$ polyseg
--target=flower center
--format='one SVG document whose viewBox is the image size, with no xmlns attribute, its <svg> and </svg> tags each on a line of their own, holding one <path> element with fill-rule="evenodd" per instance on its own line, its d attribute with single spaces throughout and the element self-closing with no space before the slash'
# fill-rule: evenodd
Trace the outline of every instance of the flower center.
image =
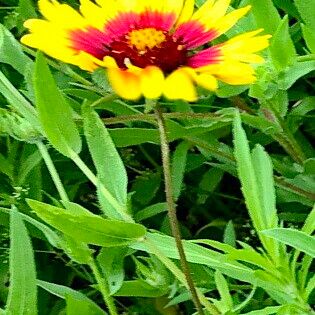
<svg viewBox="0 0 315 315">
<path fill-rule="evenodd" d="M 126 37 L 129 41 L 129 45 L 133 47 L 134 47 L 141 52 L 145 52 L 147 49 L 151 49 L 158 46 L 165 41 L 166 37 L 163 31 L 155 29 L 156 28 L 146 28 L 144 29 L 134 30 L 129 33 Z"/>
<path fill-rule="evenodd" d="M 143 68 L 153 65 L 158 67 L 166 73 L 170 73 L 179 67 L 187 64 L 189 56 L 188 50 L 181 39 L 176 37 L 172 33 L 153 27 L 147 27 L 143 28 L 138 28 L 130 30 L 124 34 L 115 37 L 110 41 L 107 34 L 93 28 L 89 28 L 86 30 L 79 30 L 75 31 L 71 34 L 72 48 L 78 51 L 84 51 L 101 60 L 106 56 L 114 58 L 118 66 L 122 69 L 127 69 L 126 60 L 136 67 Z"/>
</svg>

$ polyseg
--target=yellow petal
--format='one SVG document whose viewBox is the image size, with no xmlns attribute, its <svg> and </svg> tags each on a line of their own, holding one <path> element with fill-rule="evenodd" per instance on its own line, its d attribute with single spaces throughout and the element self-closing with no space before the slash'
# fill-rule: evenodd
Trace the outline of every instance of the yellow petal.
<svg viewBox="0 0 315 315">
<path fill-rule="evenodd" d="M 207 0 L 194 14 L 192 18 L 194 20 L 199 20 L 201 18 L 211 10 L 215 2 L 215 0 Z"/>
<path fill-rule="evenodd" d="M 70 6 L 66 4 L 61 4 L 54 0 L 52 2 L 48 0 L 39 0 L 38 4 L 40 11 L 46 19 L 57 24 L 60 28 L 67 29 L 73 29 L 82 28 L 86 26 L 86 22 L 84 18 L 75 10 Z"/>
<path fill-rule="evenodd" d="M 52 34 L 45 34 L 45 37 L 41 34 L 36 33 L 34 34 L 29 34 L 25 35 L 20 39 L 23 44 L 33 48 L 40 49 L 48 55 L 54 58 L 62 61 L 68 63 L 73 63 L 72 59 L 74 52 L 73 50 L 67 47 L 64 43 L 62 38 L 57 37 Z"/>
<path fill-rule="evenodd" d="M 80 51 L 80 53 L 72 57 L 72 63 L 76 65 L 82 69 L 91 72 L 95 70 L 99 67 L 99 66 L 93 61 L 98 60 L 89 54 L 82 51 Z"/>
<path fill-rule="evenodd" d="M 219 19 L 220 19 L 225 15 L 231 1 L 232 0 L 217 0 L 213 5 L 211 9 L 204 12 L 198 19 L 202 24 L 204 24 L 207 29 L 214 27 Z M 194 20 L 194 15 L 193 18 Z"/>
<path fill-rule="evenodd" d="M 92 26 L 100 30 L 103 30 L 105 22 L 107 21 L 108 17 L 108 11 L 106 11 L 102 8 L 96 5 L 89 0 L 80 0 L 80 11 L 81 13 L 88 22 L 90 26 Z"/>
<path fill-rule="evenodd" d="M 195 1 L 196 0 L 186 0 L 177 22 L 177 25 L 179 25 L 183 23 L 189 21 L 192 16 L 194 11 Z"/>
<path fill-rule="evenodd" d="M 198 98 L 196 92 L 191 76 L 184 68 L 180 68 L 171 73 L 166 79 L 165 82 L 163 92 L 165 96 L 169 99 L 182 99 L 188 101 L 194 101 Z"/>
<path fill-rule="evenodd" d="M 115 92 L 121 97 L 130 100 L 136 100 L 140 98 L 141 96 L 141 85 L 139 76 L 127 70 L 123 70 L 115 68 L 109 68 L 108 71 L 108 77 L 111 84 Z"/>
<path fill-rule="evenodd" d="M 149 66 L 142 70 L 140 75 L 141 81 L 141 90 L 144 96 L 149 99 L 155 99 L 160 97 L 163 91 L 164 77 L 163 73 L 160 68 L 153 66 Z"/>
<path fill-rule="evenodd" d="M 251 6 L 249 5 L 245 7 L 240 9 L 235 10 L 218 20 L 215 26 L 214 26 L 216 30 L 217 30 L 219 34 L 223 34 L 236 24 L 238 20 L 248 13 L 248 12 L 251 8 Z"/>
<path fill-rule="evenodd" d="M 196 83 L 206 89 L 211 90 L 209 91 L 214 91 L 218 88 L 218 84 L 217 80 L 212 74 L 204 73 L 203 74 L 197 75 L 195 79 Z"/>
<path fill-rule="evenodd" d="M 114 58 L 109 56 L 105 56 L 103 60 L 102 65 L 103 66 L 107 68 L 118 68 L 117 62 L 116 62 Z"/>
<path fill-rule="evenodd" d="M 182 10 L 183 6 L 183 1 L 185 0 L 160 0 L 160 2 L 164 3 L 164 12 L 173 12 L 175 13 L 177 18 Z"/>
<path fill-rule="evenodd" d="M 251 54 L 262 50 L 269 46 L 269 40 L 271 36 L 270 35 L 266 35 L 253 37 L 244 37 L 245 34 L 243 34 L 231 39 L 220 46 L 221 52 L 222 52 L 224 56 L 231 56 L 239 54 Z"/>
<path fill-rule="evenodd" d="M 233 85 L 239 85 L 250 84 L 256 81 L 255 72 L 251 65 L 239 62 L 230 61 L 228 62 L 223 62 L 220 64 L 207 67 L 207 72 L 211 73 L 220 80 L 226 83 Z"/>
</svg>

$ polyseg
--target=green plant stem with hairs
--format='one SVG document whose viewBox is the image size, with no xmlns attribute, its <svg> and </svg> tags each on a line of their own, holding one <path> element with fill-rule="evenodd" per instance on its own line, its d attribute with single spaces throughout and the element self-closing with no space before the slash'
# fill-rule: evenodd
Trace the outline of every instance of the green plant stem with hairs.
<svg viewBox="0 0 315 315">
<path fill-rule="evenodd" d="M 65 203 L 69 202 L 69 199 L 61 180 L 45 145 L 41 142 L 37 142 L 37 146 L 43 158 L 51 176 L 54 183 L 61 199 Z M 110 295 L 108 288 L 108 285 L 105 279 L 100 272 L 95 260 L 91 257 L 89 264 L 95 278 L 99 286 L 99 289 L 107 306 L 110 315 L 118 315 L 113 299 Z"/>
<path fill-rule="evenodd" d="M 176 244 L 179 254 L 182 270 L 184 274 L 194 303 L 197 310 L 200 315 L 204 314 L 202 306 L 200 302 L 194 282 L 191 275 L 189 265 L 187 261 L 182 242 L 181 235 L 177 218 L 176 213 L 176 208 L 174 200 L 173 191 L 173 186 L 171 173 L 170 160 L 170 151 L 168 143 L 167 133 L 164 118 L 158 104 L 156 104 L 154 109 L 159 130 L 160 135 L 161 147 L 163 169 L 165 184 L 165 189 L 168 212 L 169 219 L 172 232 L 175 239 Z"/>
<path fill-rule="evenodd" d="M 41 154 L 44 161 L 51 176 L 53 181 L 62 201 L 68 202 L 69 200 L 68 196 L 63 186 L 58 173 L 54 165 L 52 160 L 46 147 L 42 142 L 38 142 L 37 145 L 38 149 Z"/>
<path fill-rule="evenodd" d="M 93 258 L 89 264 L 89 265 L 99 286 L 99 289 L 108 308 L 109 314 L 112 315 L 118 315 L 118 313 L 112 297 L 111 296 L 108 289 L 108 284 L 106 280 L 101 274 L 97 265 L 94 259 Z"/>
</svg>

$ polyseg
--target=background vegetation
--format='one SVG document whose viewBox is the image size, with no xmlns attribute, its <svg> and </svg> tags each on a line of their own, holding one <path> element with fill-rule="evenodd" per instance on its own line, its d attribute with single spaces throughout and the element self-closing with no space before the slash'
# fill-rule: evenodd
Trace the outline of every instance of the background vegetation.
<svg viewBox="0 0 315 315">
<path fill-rule="evenodd" d="M 155 116 L 147 110 L 145 102 L 130 103 L 122 101 L 112 94 L 102 69 L 90 74 L 43 57 L 20 45 L 18 40 L 25 31 L 23 21 L 38 14 L 35 3 L 30 0 L 2 0 L 0 6 L 0 152 L 0 300 L 1 314 L 23 315 L 50 314 L 103 315 L 107 312 L 123 314 L 193 314 L 194 310 L 179 263 L 167 216 L 160 155 L 159 136 Z M 180 224 L 187 256 L 206 314 L 313 314 L 315 279 L 314 271 L 315 241 L 312 235 L 315 229 L 315 164 L 313 142 L 314 137 L 315 83 L 315 0 L 245 0 L 231 2 L 234 8 L 250 3 L 253 9 L 227 36 L 262 26 L 272 36 L 270 48 L 265 52 L 267 62 L 258 68 L 258 81 L 254 85 L 234 87 L 222 85 L 215 95 L 200 89 L 200 100 L 195 103 L 161 101 L 172 152 L 172 174 Z M 68 0 L 70 4 L 77 7 L 76 0 Z"/>
</svg>

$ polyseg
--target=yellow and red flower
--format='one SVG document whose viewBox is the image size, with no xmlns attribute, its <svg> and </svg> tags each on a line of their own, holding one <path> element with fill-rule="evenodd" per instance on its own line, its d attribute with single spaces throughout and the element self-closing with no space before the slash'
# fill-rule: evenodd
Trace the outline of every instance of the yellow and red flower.
<svg viewBox="0 0 315 315">
<path fill-rule="evenodd" d="M 107 68 L 109 80 L 115 92 L 125 99 L 135 100 L 143 96 L 152 100 L 163 95 L 170 99 L 182 99 L 193 102 L 197 97 L 195 86 L 196 84 L 210 90 L 217 90 L 218 80 L 234 85 L 250 84 L 256 80 L 253 63 L 263 63 L 263 58 L 256 54 L 268 46 L 269 35 L 258 35 L 262 30 L 244 33 L 219 44 L 211 45 L 210 43 L 235 25 L 237 21 L 250 10 L 250 5 L 227 13 L 230 0 L 208 0 L 196 11 L 194 0 L 98 0 L 94 3 L 89 0 L 80 0 L 80 13 L 67 4 L 61 4 L 54 0 L 39 0 L 39 9 L 45 19 L 30 19 L 25 22 L 25 26 L 30 30 L 30 34 L 23 36 L 21 40 L 24 44 L 41 50 L 48 55 L 64 62 L 76 65 L 85 70 L 92 71 L 99 67 Z"/>
</svg>

